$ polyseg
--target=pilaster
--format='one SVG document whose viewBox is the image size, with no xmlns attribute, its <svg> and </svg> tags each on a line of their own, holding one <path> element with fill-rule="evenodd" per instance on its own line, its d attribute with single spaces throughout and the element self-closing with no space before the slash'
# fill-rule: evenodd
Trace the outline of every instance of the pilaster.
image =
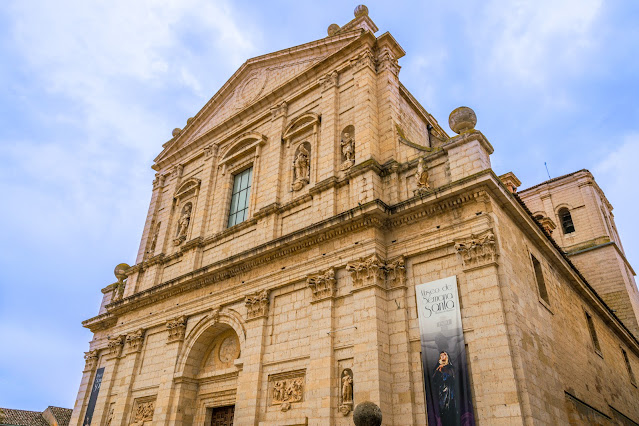
<svg viewBox="0 0 639 426">
<path fill-rule="evenodd" d="M 336 415 L 331 406 L 331 400 L 335 392 L 337 382 L 334 376 L 336 367 L 335 362 L 332 333 L 333 329 L 333 313 L 334 299 L 337 283 L 334 269 L 330 268 L 322 273 L 307 277 L 307 283 L 312 293 L 311 306 L 311 322 L 312 326 L 310 342 L 310 355 L 309 366 L 307 370 L 307 404 L 309 404 L 309 425 L 326 425 L 330 418 Z"/>
<path fill-rule="evenodd" d="M 120 361 L 119 372 L 120 380 L 116 381 L 114 388 L 115 399 L 111 402 L 115 402 L 111 424 L 125 424 L 126 415 L 132 411 L 131 398 L 131 390 L 134 374 L 138 366 L 141 359 L 140 355 L 144 340 L 145 334 L 145 329 L 140 329 L 133 333 L 127 334 L 123 351 L 124 355 Z"/>
<path fill-rule="evenodd" d="M 107 353 L 105 354 L 104 373 L 100 390 L 96 403 L 92 423 L 101 425 L 105 423 L 112 395 L 119 372 L 120 359 L 125 341 L 125 334 L 118 336 L 113 336 L 108 338 Z"/>
<path fill-rule="evenodd" d="M 95 349 L 84 354 L 85 364 L 78 393 L 69 425 L 72 426 L 81 426 L 83 422 L 90 394 L 91 387 L 93 382 L 99 358 L 99 351 Z"/>
<path fill-rule="evenodd" d="M 176 394 L 176 386 L 174 380 L 176 361 L 182 349 L 187 323 L 187 319 L 184 315 L 170 320 L 166 322 L 167 335 L 166 346 L 164 350 L 164 366 L 161 368 L 162 374 L 158 390 L 153 418 L 153 424 L 161 425 L 186 424 L 191 423 L 181 423 L 175 420 L 180 413 L 179 418 L 183 418 L 184 407 L 172 403 Z"/>
<path fill-rule="evenodd" d="M 378 128 L 377 79 L 374 54 L 371 48 L 367 48 L 355 58 L 351 60 L 355 84 L 354 99 L 355 110 L 353 123 L 342 123 L 342 127 L 348 124 L 355 125 L 355 165 L 372 158 L 379 162 L 380 158 Z"/>
<path fill-rule="evenodd" d="M 238 377 L 237 393 L 235 411 L 235 423 L 242 425 L 258 425 L 261 397 L 262 382 L 262 361 L 265 344 L 266 327 L 270 300 L 268 291 L 264 291 L 248 295 L 245 299 L 246 311 L 246 337 L 242 355 L 243 368 Z"/>
</svg>

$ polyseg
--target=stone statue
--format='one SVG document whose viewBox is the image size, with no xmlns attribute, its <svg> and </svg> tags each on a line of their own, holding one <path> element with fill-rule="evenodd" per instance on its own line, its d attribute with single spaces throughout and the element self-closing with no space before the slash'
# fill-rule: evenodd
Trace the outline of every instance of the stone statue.
<svg viewBox="0 0 639 426">
<path fill-rule="evenodd" d="M 157 245 L 157 241 L 159 236 L 160 227 L 161 223 L 159 221 L 157 225 L 156 225 L 154 234 L 153 234 L 151 242 L 148 251 L 147 249 L 147 254 L 151 256 L 152 256 L 155 251 Z"/>
<path fill-rule="evenodd" d="M 419 157 L 416 174 L 414 175 L 416 184 L 415 195 L 421 195 L 427 192 L 430 188 L 428 181 L 429 175 L 424 163 L 424 159 Z"/>
<path fill-rule="evenodd" d="M 173 244 L 178 245 L 186 239 L 186 234 L 190 223 L 192 206 L 190 202 L 183 207 L 180 219 L 179 219 L 177 228 L 176 237 Z"/>
<path fill-rule="evenodd" d="M 343 402 L 352 402 L 353 395 L 352 392 L 353 379 L 352 378 L 347 372 L 342 378 L 342 388 Z"/>
<path fill-rule="evenodd" d="M 353 377 L 351 369 L 346 369 L 342 371 L 341 378 L 341 403 L 339 409 L 339 411 L 345 416 L 349 414 L 353 408 Z"/>
<path fill-rule="evenodd" d="M 351 136 L 349 132 L 345 132 L 341 141 L 341 148 L 343 157 L 343 161 L 341 167 L 342 170 L 346 170 L 352 166 L 355 162 L 354 157 L 354 140 Z"/>
<path fill-rule="evenodd" d="M 293 162 L 294 170 L 294 178 L 293 189 L 297 191 L 301 189 L 303 186 L 309 182 L 310 162 L 310 152 L 301 144 L 296 155 Z"/>
</svg>

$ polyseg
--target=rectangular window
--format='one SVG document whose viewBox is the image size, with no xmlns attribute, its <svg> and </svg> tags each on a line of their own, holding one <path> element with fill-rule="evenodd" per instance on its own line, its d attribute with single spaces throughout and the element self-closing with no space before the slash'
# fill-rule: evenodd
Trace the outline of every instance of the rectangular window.
<svg viewBox="0 0 639 426">
<path fill-rule="evenodd" d="M 594 323 L 592 317 L 587 313 L 585 313 L 588 327 L 591 338 L 595 351 L 599 354 L 601 354 L 601 350 L 599 342 L 594 325 Z"/>
<path fill-rule="evenodd" d="M 228 227 L 231 227 L 244 221 L 248 218 L 248 211 L 250 195 L 252 172 L 252 168 L 249 168 L 235 175 L 234 176 L 234 180 L 230 207 L 228 223 Z"/>
<path fill-rule="evenodd" d="M 631 384 L 637 386 L 636 381 L 628 356 L 625 350 L 621 349 L 627 370 L 630 378 Z"/>
<path fill-rule="evenodd" d="M 536 281 L 538 286 L 539 294 L 542 300 L 548 304 L 549 304 L 549 298 L 547 290 L 545 283 L 541 266 L 540 262 L 532 255 L 531 256 L 533 264 Z"/>
</svg>

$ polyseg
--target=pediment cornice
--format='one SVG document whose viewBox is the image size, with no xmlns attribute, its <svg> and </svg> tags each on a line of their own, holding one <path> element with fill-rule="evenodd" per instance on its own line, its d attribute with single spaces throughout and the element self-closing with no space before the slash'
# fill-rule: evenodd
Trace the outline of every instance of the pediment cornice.
<svg viewBox="0 0 639 426">
<path fill-rule="evenodd" d="M 192 119 L 189 119 L 185 128 L 176 133 L 175 137 L 163 145 L 165 148 L 155 159 L 154 169 L 160 170 L 180 157 L 182 149 L 196 141 L 207 140 L 228 122 L 237 123 L 254 113 L 254 105 L 262 105 L 263 101 L 281 95 L 282 91 L 288 90 L 290 85 L 296 82 L 301 75 L 313 74 L 315 70 L 324 68 L 327 63 L 334 63 L 340 55 L 347 55 L 354 45 L 358 45 L 362 42 L 375 43 L 375 37 L 371 32 L 362 33 L 360 29 L 291 48 L 252 58 L 245 62 Z M 256 97 L 221 122 L 209 129 L 204 128 L 212 116 L 229 102 L 233 102 L 234 94 L 252 79 L 257 80 L 251 83 L 257 87 L 264 83 L 260 78 L 257 71 L 282 63 L 283 59 L 289 60 L 281 66 L 308 62 L 309 66 L 280 85 L 262 93 L 258 88 Z"/>
</svg>

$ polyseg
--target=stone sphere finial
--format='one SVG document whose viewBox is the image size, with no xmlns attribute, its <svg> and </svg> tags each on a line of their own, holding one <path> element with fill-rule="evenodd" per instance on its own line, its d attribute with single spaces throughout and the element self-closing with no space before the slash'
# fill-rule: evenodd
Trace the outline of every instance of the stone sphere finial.
<svg viewBox="0 0 639 426">
<path fill-rule="evenodd" d="M 380 407 L 374 403 L 369 401 L 365 401 L 357 405 L 354 411 L 353 416 L 353 421 L 356 426 L 380 426 L 382 423 L 382 413 Z"/>
<path fill-rule="evenodd" d="M 183 130 L 179 128 L 175 128 L 174 130 L 173 128 L 172 135 L 173 137 L 177 137 L 181 132 Z"/>
<path fill-rule="evenodd" d="M 470 108 L 462 106 L 457 108 L 450 113 L 449 118 L 449 126 L 455 133 L 460 134 L 467 131 L 474 129 L 477 122 L 477 118 L 474 111 Z"/>
<path fill-rule="evenodd" d="M 123 280 L 127 278 L 126 271 L 131 268 L 130 267 L 129 265 L 125 263 L 121 263 L 116 266 L 114 270 L 114 274 L 118 280 L 118 282 L 120 282 L 125 281 Z"/>
<path fill-rule="evenodd" d="M 328 35 L 331 36 L 335 35 L 340 29 L 340 25 L 334 23 L 330 25 L 329 26 L 327 30 Z"/>
<path fill-rule="evenodd" d="M 355 17 L 358 18 L 363 16 L 367 16 L 369 12 L 367 6 L 363 5 L 359 5 L 355 8 L 354 13 Z"/>
</svg>

